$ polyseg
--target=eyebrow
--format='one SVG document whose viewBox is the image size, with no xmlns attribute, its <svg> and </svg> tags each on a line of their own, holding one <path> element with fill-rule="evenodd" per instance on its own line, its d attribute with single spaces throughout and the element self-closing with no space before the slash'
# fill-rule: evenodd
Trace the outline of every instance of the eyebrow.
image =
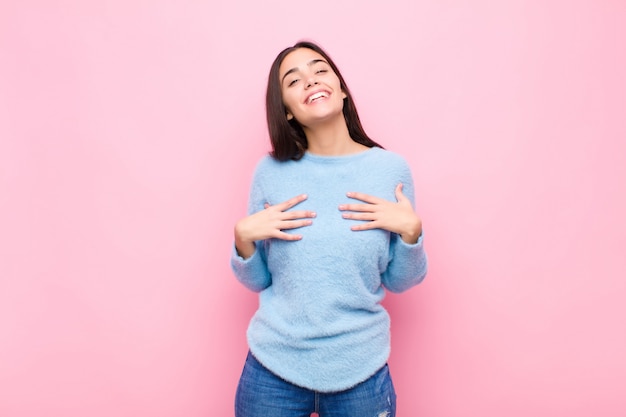
<svg viewBox="0 0 626 417">
<path fill-rule="evenodd" d="M 281 85 L 284 80 L 289 74 L 299 71 L 298 70 L 299 69 L 296 67 L 289 69 L 283 76 L 281 80 Z M 313 59 L 307 63 L 307 66 L 311 66 L 317 63 L 321 62 L 325 63 L 329 65 L 327 61 L 323 59 Z"/>
</svg>

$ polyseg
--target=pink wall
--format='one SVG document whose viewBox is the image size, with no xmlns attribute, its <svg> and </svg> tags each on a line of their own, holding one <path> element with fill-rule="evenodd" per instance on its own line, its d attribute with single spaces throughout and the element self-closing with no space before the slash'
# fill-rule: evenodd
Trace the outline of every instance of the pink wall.
<svg viewBox="0 0 626 417">
<path fill-rule="evenodd" d="M 228 266 L 233 223 L 244 213 L 252 167 L 268 148 L 262 95 L 270 63 L 279 50 L 306 36 L 326 46 L 350 83 L 367 130 L 390 149 L 405 155 L 413 168 L 431 263 L 430 274 L 420 287 L 386 300 L 393 322 L 392 368 L 399 396 L 399 415 L 436 417 L 623 416 L 626 408 L 623 390 L 626 373 L 625 291 L 626 205 L 626 4 L 622 1 L 394 1 L 376 2 L 323 0 L 307 4 L 278 0 L 239 4 L 205 1 L 3 1 L 0 5 L 0 415 L 10 417 L 148 416 L 157 417 L 231 415 L 234 391 L 246 350 L 244 332 L 257 300 L 235 281 Z"/>
</svg>

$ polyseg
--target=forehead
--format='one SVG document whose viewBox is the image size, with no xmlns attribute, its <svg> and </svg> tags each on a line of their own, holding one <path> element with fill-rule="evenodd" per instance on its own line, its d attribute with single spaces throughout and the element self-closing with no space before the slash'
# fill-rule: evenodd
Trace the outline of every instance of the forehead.
<svg viewBox="0 0 626 417">
<path fill-rule="evenodd" d="M 306 48 L 298 48 L 287 55 L 283 60 L 281 64 L 279 69 L 279 73 L 281 77 L 288 71 L 295 68 L 299 68 L 298 69 L 306 67 L 311 61 L 321 59 L 326 60 L 322 55 L 310 49 Z"/>
</svg>

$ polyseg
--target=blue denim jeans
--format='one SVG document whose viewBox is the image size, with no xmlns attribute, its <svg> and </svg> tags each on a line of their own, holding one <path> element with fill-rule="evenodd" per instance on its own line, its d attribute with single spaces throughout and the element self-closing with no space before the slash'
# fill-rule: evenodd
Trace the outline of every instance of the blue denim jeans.
<svg viewBox="0 0 626 417">
<path fill-rule="evenodd" d="M 248 353 L 243 371 L 238 385 L 235 402 L 235 417 L 308 417 L 314 412 L 321 417 L 395 417 L 396 401 L 396 396 L 387 364 L 367 380 L 350 389 L 344 391 L 329 393 L 318 392 L 297 386 L 285 381 L 268 370 L 256 360 L 252 354 Z"/>
</svg>

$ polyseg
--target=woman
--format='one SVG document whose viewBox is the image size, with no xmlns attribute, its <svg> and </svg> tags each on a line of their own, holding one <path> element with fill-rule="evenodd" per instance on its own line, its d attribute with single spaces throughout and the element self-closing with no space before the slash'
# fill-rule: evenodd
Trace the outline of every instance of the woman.
<svg viewBox="0 0 626 417">
<path fill-rule="evenodd" d="M 335 64 L 319 46 L 309 42 L 301 42 L 280 52 L 271 67 L 266 96 L 267 118 L 273 152 L 258 163 L 252 183 L 247 216 L 235 225 L 235 243 L 231 263 L 235 275 L 247 288 L 260 293 L 259 308 L 251 320 L 247 334 L 250 349 L 237 390 L 235 408 L 237 417 L 303 417 L 315 412 L 321 417 L 368 416 L 395 416 L 395 394 L 387 364 L 390 351 L 390 317 L 381 304 L 385 290 L 401 292 L 421 282 L 426 273 L 427 263 L 422 241 L 422 223 L 412 208 L 413 184 L 410 171 L 403 158 L 386 150 L 368 137 L 362 128 L 350 91 Z"/>
</svg>

